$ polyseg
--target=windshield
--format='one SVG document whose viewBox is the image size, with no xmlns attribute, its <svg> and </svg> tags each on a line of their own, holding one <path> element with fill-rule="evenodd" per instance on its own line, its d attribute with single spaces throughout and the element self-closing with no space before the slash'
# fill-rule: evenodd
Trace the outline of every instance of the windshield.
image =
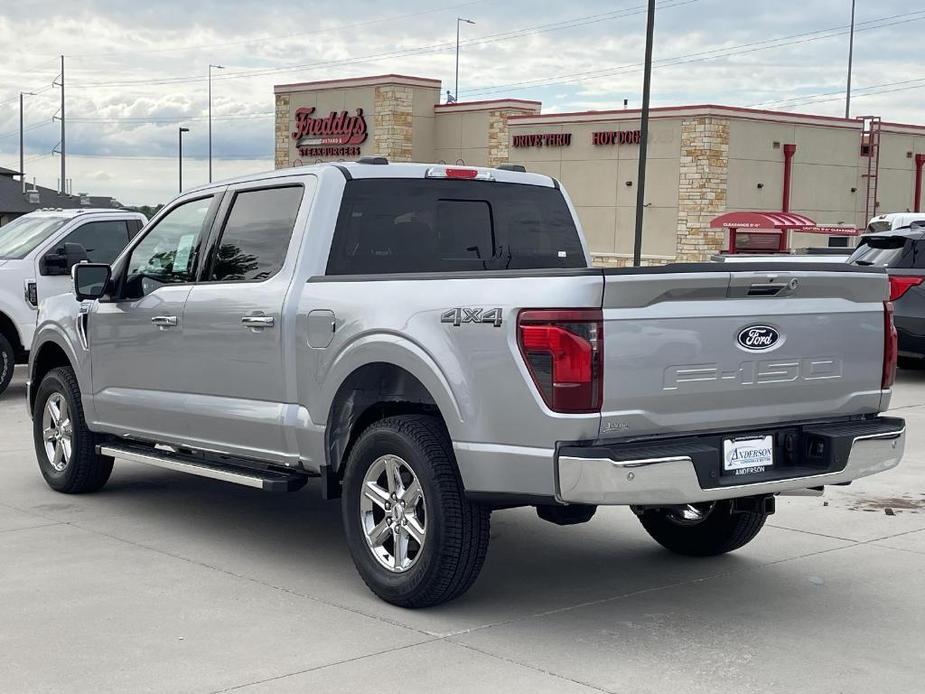
<svg viewBox="0 0 925 694">
<path fill-rule="evenodd" d="M 0 259 L 22 259 L 47 239 L 67 222 L 68 218 L 64 217 L 32 216 L 26 215 L 16 219 L 0 228 Z"/>
<path fill-rule="evenodd" d="M 862 266 L 895 267 L 902 264 L 898 261 L 912 249 L 912 244 L 906 245 L 907 238 L 900 235 L 872 237 L 863 238 L 847 262 L 851 264 Z"/>
</svg>

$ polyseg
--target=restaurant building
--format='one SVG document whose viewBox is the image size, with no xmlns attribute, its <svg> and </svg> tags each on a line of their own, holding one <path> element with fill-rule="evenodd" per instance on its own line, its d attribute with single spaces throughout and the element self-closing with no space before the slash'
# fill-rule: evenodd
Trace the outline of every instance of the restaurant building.
<svg viewBox="0 0 925 694">
<path fill-rule="evenodd" d="M 652 108 L 649 125 L 643 256 L 644 263 L 703 260 L 723 250 L 759 250 L 854 244 L 853 238 L 875 213 L 921 210 L 923 167 L 925 163 L 925 126 L 891 123 L 873 117 L 853 119 L 715 105 Z M 379 155 L 391 160 L 493 166 L 511 162 L 558 179 L 566 187 L 576 207 L 596 264 L 623 265 L 632 257 L 641 112 L 631 109 L 543 114 L 541 101 L 509 98 L 442 104 L 440 80 L 391 74 L 378 76 L 275 86 L 275 164 L 277 168 Z M 713 220 L 733 211 L 766 211 L 785 215 L 726 216 L 726 229 Z M 771 220 L 756 230 L 747 220 Z"/>
</svg>

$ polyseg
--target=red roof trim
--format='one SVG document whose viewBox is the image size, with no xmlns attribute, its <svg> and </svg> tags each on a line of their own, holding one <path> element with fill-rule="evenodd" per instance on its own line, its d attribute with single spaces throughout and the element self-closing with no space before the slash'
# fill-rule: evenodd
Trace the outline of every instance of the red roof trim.
<svg viewBox="0 0 925 694">
<path fill-rule="evenodd" d="M 391 78 L 403 80 L 411 80 L 429 82 L 440 85 L 442 80 L 431 78 L 427 78 L 391 73 L 378 75 L 335 79 L 316 81 L 274 85 L 274 89 L 282 88 L 314 86 L 346 82 L 363 82 Z"/>
<path fill-rule="evenodd" d="M 519 103 L 537 106 L 543 106 L 541 101 L 513 98 L 500 98 L 498 99 L 480 100 L 456 102 L 452 103 L 436 104 L 434 108 L 451 108 L 459 106 L 479 105 L 483 104 L 502 103 Z M 535 116 L 540 114 L 531 114 Z"/>
<path fill-rule="evenodd" d="M 842 117 L 759 109 L 734 106 L 726 106 L 714 104 L 697 104 L 693 105 L 658 107 L 651 108 L 650 112 L 679 111 L 686 111 L 708 109 L 749 114 L 759 114 L 779 116 L 786 116 L 839 122 L 860 127 L 862 123 L 852 118 L 846 119 Z M 641 114 L 641 109 L 611 109 L 609 110 L 597 110 L 574 112 L 567 112 L 520 116 L 512 116 L 511 119 L 534 118 L 564 119 L 581 116 L 602 115 L 630 114 L 634 113 Z"/>
</svg>

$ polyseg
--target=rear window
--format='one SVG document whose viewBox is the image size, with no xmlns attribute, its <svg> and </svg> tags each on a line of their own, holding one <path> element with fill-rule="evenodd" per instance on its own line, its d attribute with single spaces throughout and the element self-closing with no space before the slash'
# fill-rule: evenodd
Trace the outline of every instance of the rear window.
<svg viewBox="0 0 925 694">
<path fill-rule="evenodd" d="M 347 182 L 328 263 L 327 274 L 378 274 L 523 269 L 574 268 L 586 266 L 576 226 L 560 190 L 531 185 L 430 179 L 366 179 Z"/>
<path fill-rule="evenodd" d="M 909 267 L 913 266 L 914 245 L 907 237 L 900 235 L 892 235 L 890 236 L 877 236 L 863 237 L 854 252 L 849 258 L 848 263 L 861 266 L 874 266 L 895 268 L 900 267 Z"/>
</svg>

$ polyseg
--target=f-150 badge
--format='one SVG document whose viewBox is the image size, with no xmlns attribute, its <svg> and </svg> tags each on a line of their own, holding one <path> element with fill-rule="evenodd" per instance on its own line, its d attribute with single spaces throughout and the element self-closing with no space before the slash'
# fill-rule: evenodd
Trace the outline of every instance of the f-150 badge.
<svg viewBox="0 0 925 694">
<path fill-rule="evenodd" d="M 458 326 L 468 323 L 474 323 L 491 324 L 496 327 L 500 327 L 502 323 L 502 308 L 496 308 L 487 309 L 479 308 L 471 308 L 464 307 L 460 308 L 455 308 L 444 311 L 441 315 L 441 323 L 446 323 Z"/>
</svg>

